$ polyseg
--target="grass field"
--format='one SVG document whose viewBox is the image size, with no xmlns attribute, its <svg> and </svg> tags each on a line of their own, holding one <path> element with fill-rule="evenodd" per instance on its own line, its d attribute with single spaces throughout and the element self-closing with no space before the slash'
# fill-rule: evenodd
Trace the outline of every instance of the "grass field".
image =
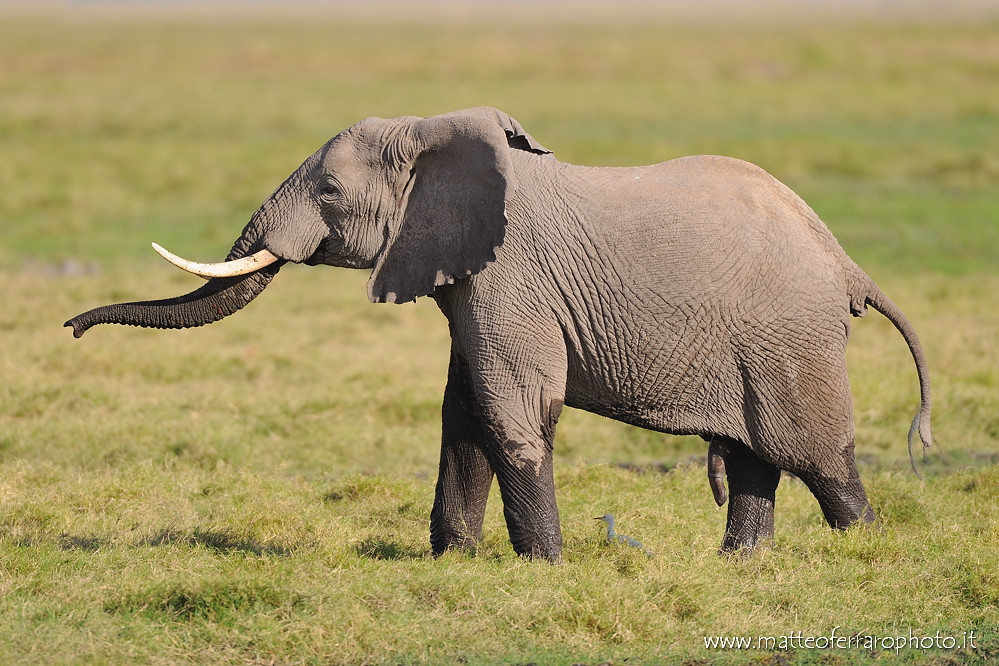
<svg viewBox="0 0 999 666">
<path fill-rule="evenodd" d="M 675 23 L 664 18 L 533 20 L 523 9 L 505 20 L 377 20 L 372 16 L 266 19 L 0 14 L 0 613 L 0 663 L 692 663 L 984 663 L 999 656 L 999 136 L 999 20 L 945 22 Z M 934 447 L 920 482 L 908 468 L 904 436 L 919 399 L 914 369 L 902 339 L 878 314 L 855 322 L 849 355 L 861 474 L 885 530 L 832 533 L 804 485 L 786 477 L 778 490 L 775 546 L 744 562 L 716 556 L 725 520 L 706 483 L 701 439 L 666 437 L 567 409 L 556 440 L 556 481 L 566 547 L 560 567 L 521 561 L 511 552 L 495 487 L 479 552 L 432 559 L 428 541 L 448 347 L 446 322 L 428 299 L 405 306 L 371 306 L 361 272 L 291 266 L 245 311 L 209 328 L 170 332 L 104 326 L 75 341 L 61 322 L 98 304 L 179 294 L 198 282 L 164 265 L 147 247 L 154 240 L 192 259 L 220 260 L 254 209 L 303 159 L 332 135 L 365 116 L 427 115 L 480 104 L 502 107 L 565 162 L 638 165 L 694 153 L 723 153 L 756 162 L 798 191 L 914 323 L 928 352 L 934 386 Z M 705 637 L 909 635 L 955 637 L 959 646 L 921 649 L 708 649 Z M 608 545 L 593 517 L 609 511 L 656 555 Z M 959 647 L 972 630 L 976 648 Z"/>
</svg>

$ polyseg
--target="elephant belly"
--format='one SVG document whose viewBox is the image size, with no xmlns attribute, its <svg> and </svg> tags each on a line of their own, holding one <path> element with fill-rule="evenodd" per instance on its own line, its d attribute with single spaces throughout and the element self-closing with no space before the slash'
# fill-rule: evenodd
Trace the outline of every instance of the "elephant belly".
<svg viewBox="0 0 999 666">
<path fill-rule="evenodd" d="M 845 351 L 849 326 L 846 297 L 834 285 L 815 280 L 800 286 L 789 299 L 775 299 L 762 285 L 738 302 L 709 297 L 644 299 L 640 315 L 630 311 L 627 317 L 598 316 L 591 312 L 583 329 L 566 327 L 567 365 L 566 404 L 642 427 L 673 434 L 721 435 L 743 442 L 751 441 L 750 430 L 768 429 L 768 436 L 793 437 L 783 428 L 817 413 L 820 425 L 835 421 L 848 430 L 850 418 L 849 391 L 846 378 Z"/>
<path fill-rule="evenodd" d="M 711 318 L 662 313 L 650 326 L 609 331 L 569 344 L 566 404 L 637 426 L 673 434 L 724 434 L 737 438 L 744 433 L 745 427 L 742 417 L 742 384 L 732 341 L 729 333 L 716 326 L 705 326 L 704 321 Z"/>
</svg>

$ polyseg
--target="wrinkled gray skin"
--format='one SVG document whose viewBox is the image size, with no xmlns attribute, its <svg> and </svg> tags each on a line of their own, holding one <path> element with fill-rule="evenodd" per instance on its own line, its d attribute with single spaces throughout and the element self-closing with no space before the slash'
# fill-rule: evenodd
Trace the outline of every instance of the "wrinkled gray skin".
<svg viewBox="0 0 999 666">
<path fill-rule="evenodd" d="M 372 270 L 367 293 L 373 302 L 407 302 L 431 294 L 448 320 L 453 343 L 444 401 L 440 470 L 430 527 L 433 551 L 473 547 L 479 541 L 489 486 L 497 476 L 512 545 L 522 555 L 559 560 L 562 542 L 552 471 L 553 435 L 563 404 L 666 433 L 697 434 L 709 441 L 709 482 L 719 504 L 730 501 L 723 550 L 751 549 L 773 537 L 774 493 L 783 469 L 805 481 L 832 527 L 875 521 L 855 466 L 853 420 L 845 356 L 851 316 L 864 316 L 868 303 L 886 315 L 902 333 L 917 363 L 922 402 L 911 429 L 930 445 L 929 388 L 925 357 L 909 321 L 842 249 L 817 215 L 786 187 L 753 164 L 706 155 L 635 168 L 589 168 L 558 162 L 510 117 L 492 108 L 477 108 L 429 118 L 368 119 L 337 135 L 294 172 L 255 213 L 228 256 L 233 260 L 265 247 L 283 260 Z M 253 299 L 277 272 L 280 262 L 246 277 L 211 280 L 193 293 L 170 300 L 99 307 L 68 322 L 77 337 L 98 322 L 163 327 L 201 326 L 229 315 Z"/>
</svg>

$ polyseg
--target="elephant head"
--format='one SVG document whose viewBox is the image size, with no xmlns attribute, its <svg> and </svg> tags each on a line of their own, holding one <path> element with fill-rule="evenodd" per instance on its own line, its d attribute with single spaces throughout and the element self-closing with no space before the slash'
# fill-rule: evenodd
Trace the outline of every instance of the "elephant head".
<svg viewBox="0 0 999 666">
<path fill-rule="evenodd" d="M 393 119 L 369 118 L 338 134 L 304 162 L 254 213 L 223 264 L 199 264 L 179 258 L 155 246 L 172 264 L 210 279 L 205 285 L 185 295 L 166 300 L 125 303 L 96 308 L 66 322 L 78 338 L 92 325 L 111 323 L 160 328 L 186 328 L 208 324 L 232 314 L 258 296 L 286 261 L 373 270 L 367 288 L 370 301 L 402 303 L 431 293 L 435 287 L 481 271 L 493 258 L 505 235 L 505 202 L 517 185 L 510 156 L 511 149 L 550 153 L 523 130 L 517 121 L 496 109 L 481 107 L 428 118 L 405 117 Z"/>
</svg>

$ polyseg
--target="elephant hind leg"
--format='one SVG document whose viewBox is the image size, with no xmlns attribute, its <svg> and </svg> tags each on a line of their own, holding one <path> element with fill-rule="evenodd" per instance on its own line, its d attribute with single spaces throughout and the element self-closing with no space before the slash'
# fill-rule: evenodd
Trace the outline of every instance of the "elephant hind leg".
<svg viewBox="0 0 999 666">
<path fill-rule="evenodd" d="M 799 475 L 817 499 L 827 522 L 833 529 L 844 529 L 856 523 L 872 524 L 878 522 L 870 505 L 857 470 L 853 454 L 854 447 L 852 442 L 844 450 L 840 463 L 834 470 L 825 470 L 821 465 L 817 471 L 804 472 Z M 846 475 L 841 472 L 842 468 L 846 468 Z"/>
<path fill-rule="evenodd" d="M 722 552 L 750 551 L 772 541 L 774 530 L 774 516 L 775 494 L 780 479 L 781 469 L 763 460 L 741 442 L 725 438 L 713 438 L 711 447 L 725 450 L 724 463 L 728 484 L 729 502 L 725 535 L 721 548 Z"/>
<path fill-rule="evenodd" d="M 812 348 L 810 353 L 747 357 L 743 360 L 744 410 L 752 448 L 762 453 L 771 461 L 804 481 L 818 501 L 830 527 L 841 529 L 858 522 L 871 522 L 875 520 L 857 471 L 854 455 L 854 432 L 852 408 L 845 358 L 829 340 L 830 352 Z"/>
</svg>

